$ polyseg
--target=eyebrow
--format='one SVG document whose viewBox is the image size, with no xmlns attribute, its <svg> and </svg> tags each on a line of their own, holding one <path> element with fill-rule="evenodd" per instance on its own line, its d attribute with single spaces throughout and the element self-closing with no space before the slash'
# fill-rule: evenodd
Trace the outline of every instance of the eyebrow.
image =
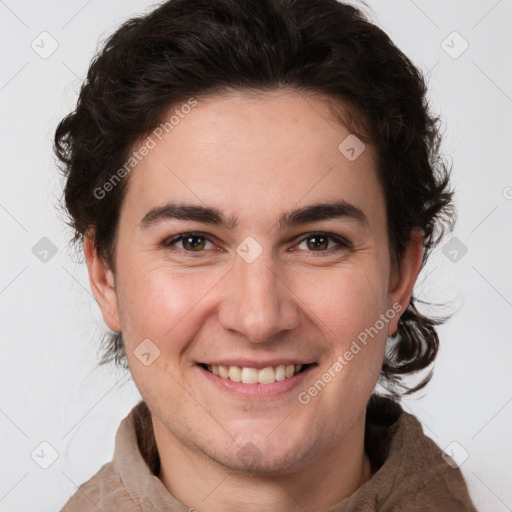
<svg viewBox="0 0 512 512">
<path fill-rule="evenodd" d="M 195 221 L 206 224 L 223 226 L 231 230 L 236 229 L 239 220 L 234 216 L 226 217 L 218 208 L 182 203 L 171 202 L 164 205 L 153 208 L 146 213 L 140 223 L 142 228 L 147 228 L 165 220 L 184 220 Z M 369 227 L 368 218 L 362 210 L 344 200 L 309 205 L 286 213 L 279 218 L 277 223 L 281 229 L 325 220 L 344 219 L 357 222 L 365 227 Z"/>
</svg>

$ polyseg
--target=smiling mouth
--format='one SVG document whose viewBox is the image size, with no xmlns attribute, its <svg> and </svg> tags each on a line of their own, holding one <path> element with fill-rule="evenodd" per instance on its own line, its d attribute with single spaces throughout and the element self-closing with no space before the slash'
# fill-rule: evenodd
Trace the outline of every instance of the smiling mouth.
<svg viewBox="0 0 512 512">
<path fill-rule="evenodd" d="M 309 364 L 291 364 L 274 366 L 269 366 L 261 369 L 249 367 L 214 365 L 200 364 L 201 367 L 222 379 L 225 379 L 246 384 L 270 384 L 292 378 L 296 375 L 303 372 L 308 368 L 317 363 Z"/>
</svg>

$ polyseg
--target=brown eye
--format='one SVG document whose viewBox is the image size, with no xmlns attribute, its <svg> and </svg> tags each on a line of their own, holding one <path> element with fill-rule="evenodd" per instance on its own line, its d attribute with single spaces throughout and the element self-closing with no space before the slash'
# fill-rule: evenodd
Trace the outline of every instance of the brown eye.
<svg viewBox="0 0 512 512">
<path fill-rule="evenodd" d="M 187 250 L 197 251 L 203 249 L 205 244 L 205 239 L 201 236 L 194 235 L 192 236 L 187 236 L 182 238 L 183 247 Z"/>
<path fill-rule="evenodd" d="M 178 251 L 200 253 L 209 248 L 206 246 L 209 242 L 214 248 L 214 244 L 210 241 L 206 235 L 199 233 L 183 233 L 173 239 L 162 242 L 162 247 L 170 249 L 176 248 Z"/>
<path fill-rule="evenodd" d="M 307 238 L 308 243 L 307 241 L 308 248 L 312 249 L 313 250 L 326 250 L 329 244 L 329 238 L 325 236 L 321 235 L 314 235 Z M 312 243 L 308 242 L 310 241 L 314 241 Z"/>
<path fill-rule="evenodd" d="M 303 249 L 307 252 L 326 253 L 326 255 L 336 252 L 349 250 L 353 247 L 350 243 L 339 237 L 328 233 L 319 232 L 317 233 L 310 233 L 304 238 L 303 238 L 298 246 L 299 249 Z M 305 245 L 306 246 L 301 248 L 301 245 Z"/>
</svg>

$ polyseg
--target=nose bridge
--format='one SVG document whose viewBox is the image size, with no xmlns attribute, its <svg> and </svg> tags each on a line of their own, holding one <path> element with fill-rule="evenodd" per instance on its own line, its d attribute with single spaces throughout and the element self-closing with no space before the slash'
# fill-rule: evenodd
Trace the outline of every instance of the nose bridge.
<svg viewBox="0 0 512 512">
<path fill-rule="evenodd" d="M 298 312 L 293 299 L 293 292 L 278 278 L 279 270 L 269 253 L 262 252 L 254 261 L 246 260 L 238 255 L 229 276 L 230 282 L 222 303 L 219 316 L 222 327 L 240 332 L 252 342 L 265 342 L 281 331 L 293 329 L 298 324 Z"/>
</svg>

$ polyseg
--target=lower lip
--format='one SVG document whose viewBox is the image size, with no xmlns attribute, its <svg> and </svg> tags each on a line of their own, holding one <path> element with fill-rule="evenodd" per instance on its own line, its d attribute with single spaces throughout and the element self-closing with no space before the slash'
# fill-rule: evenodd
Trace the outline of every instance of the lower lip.
<svg viewBox="0 0 512 512">
<path fill-rule="evenodd" d="M 240 398 L 253 399 L 257 399 L 274 398 L 289 392 L 301 385 L 306 377 L 316 365 L 312 364 L 303 371 L 289 378 L 269 384 L 262 384 L 258 383 L 252 384 L 247 384 L 240 382 L 235 382 L 227 378 L 223 378 L 215 375 L 199 365 L 197 366 L 203 375 L 211 382 L 222 390 Z"/>
</svg>

